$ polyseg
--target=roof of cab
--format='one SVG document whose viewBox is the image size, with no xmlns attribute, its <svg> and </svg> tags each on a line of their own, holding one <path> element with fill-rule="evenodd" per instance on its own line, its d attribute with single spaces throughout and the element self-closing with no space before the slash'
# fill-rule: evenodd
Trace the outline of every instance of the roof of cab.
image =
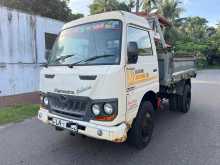
<svg viewBox="0 0 220 165">
<path fill-rule="evenodd" d="M 67 29 L 75 26 L 92 22 L 95 22 L 103 20 L 116 19 L 120 20 L 128 24 L 130 23 L 133 24 L 137 25 L 150 29 L 150 27 L 148 21 L 144 18 L 140 16 L 138 16 L 134 14 L 123 11 L 111 11 L 113 12 L 109 12 L 93 15 L 89 16 L 79 19 L 75 20 L 65 24 L 62 29 Z"/>
</svg>

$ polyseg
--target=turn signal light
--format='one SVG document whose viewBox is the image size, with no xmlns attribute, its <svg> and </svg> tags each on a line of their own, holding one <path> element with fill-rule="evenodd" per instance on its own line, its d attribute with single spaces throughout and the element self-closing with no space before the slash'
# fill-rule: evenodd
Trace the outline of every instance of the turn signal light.
<svg viewBox="0 0 220 165">
<path fill-rule="evenodd" d="M 114 115 L 110 116 L 97 116 L 94 118 L 98 121 L 113 121 L 114 120 L 116 116 Z"/>
</svg>

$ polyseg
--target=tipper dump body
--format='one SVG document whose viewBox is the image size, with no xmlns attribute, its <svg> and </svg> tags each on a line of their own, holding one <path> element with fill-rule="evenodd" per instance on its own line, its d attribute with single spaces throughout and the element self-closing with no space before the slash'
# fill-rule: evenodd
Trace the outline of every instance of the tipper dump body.
<svg viewBox="0 0 220 165">
<path fill-rule="evenodd" d="M 159 73 L 160 85 L 163 86 L 169 86 L 176 83 L 177 82 L 182 80 L 186 80 L 192 77 L 194 77 L 196 76 L 196 72 L 195 63 L 196 62 L 195 57 L 183 56 L 178 56 L 176 57 L 170 53 L 165 53 L 167 54 L 162 54 L 158 55 L 159 67 Z"/>
</svg>

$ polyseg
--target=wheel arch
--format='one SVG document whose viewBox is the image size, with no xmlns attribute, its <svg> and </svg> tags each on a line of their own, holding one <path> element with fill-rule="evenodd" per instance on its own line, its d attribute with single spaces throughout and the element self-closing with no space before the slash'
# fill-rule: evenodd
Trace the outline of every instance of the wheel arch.
<svg viewBox="0 0 220 165">
<path fill-rule="evenodd" d="M 149 91 L 145 93 L 141 101 L 139 106 L 141 106 L 141 103 L 144 101 L 150 101 L 152 104 L 154 108 L 155 111 L 157 108 L 157 94 L 156 93 L 152 91 Z"/>
<path fill-rule="evenodd" d="M 133 116 L 132 114 L 133 118 L 132 116 L 129 121 L 129 125 L 132 126 L 134 122 L 135 121 L 141 106 L 144 101 L 150 101 L 152 104 L 155 111 L 157 108 L 157 98 L 156 100 L 157 95 L 156 93 L 152 91 L 149 91 L 147 92 L 143 95 L 142 100 L 141 98 L 137 109 L 137 110 Z"/>
</svg>

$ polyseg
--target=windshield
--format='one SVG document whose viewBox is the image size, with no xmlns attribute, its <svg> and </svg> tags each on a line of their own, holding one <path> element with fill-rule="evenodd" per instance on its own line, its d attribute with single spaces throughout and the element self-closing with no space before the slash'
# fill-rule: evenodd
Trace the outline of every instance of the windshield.
<svg viewBox="0 0 220 165">
<path fill-rule="evenodd" d="M 121 41 L 122 25 L 120 21 L 112 20 L 107 20 L 109 21 L 104 21 L 87 24 L 74 27 L 65 30 L 61 32 L 57 40 L 54 45 L 50 56 L 48 60 L 48 65 L 89 65 L 118 64 L 120 63 L 121 45 Z"/>
</svg>

